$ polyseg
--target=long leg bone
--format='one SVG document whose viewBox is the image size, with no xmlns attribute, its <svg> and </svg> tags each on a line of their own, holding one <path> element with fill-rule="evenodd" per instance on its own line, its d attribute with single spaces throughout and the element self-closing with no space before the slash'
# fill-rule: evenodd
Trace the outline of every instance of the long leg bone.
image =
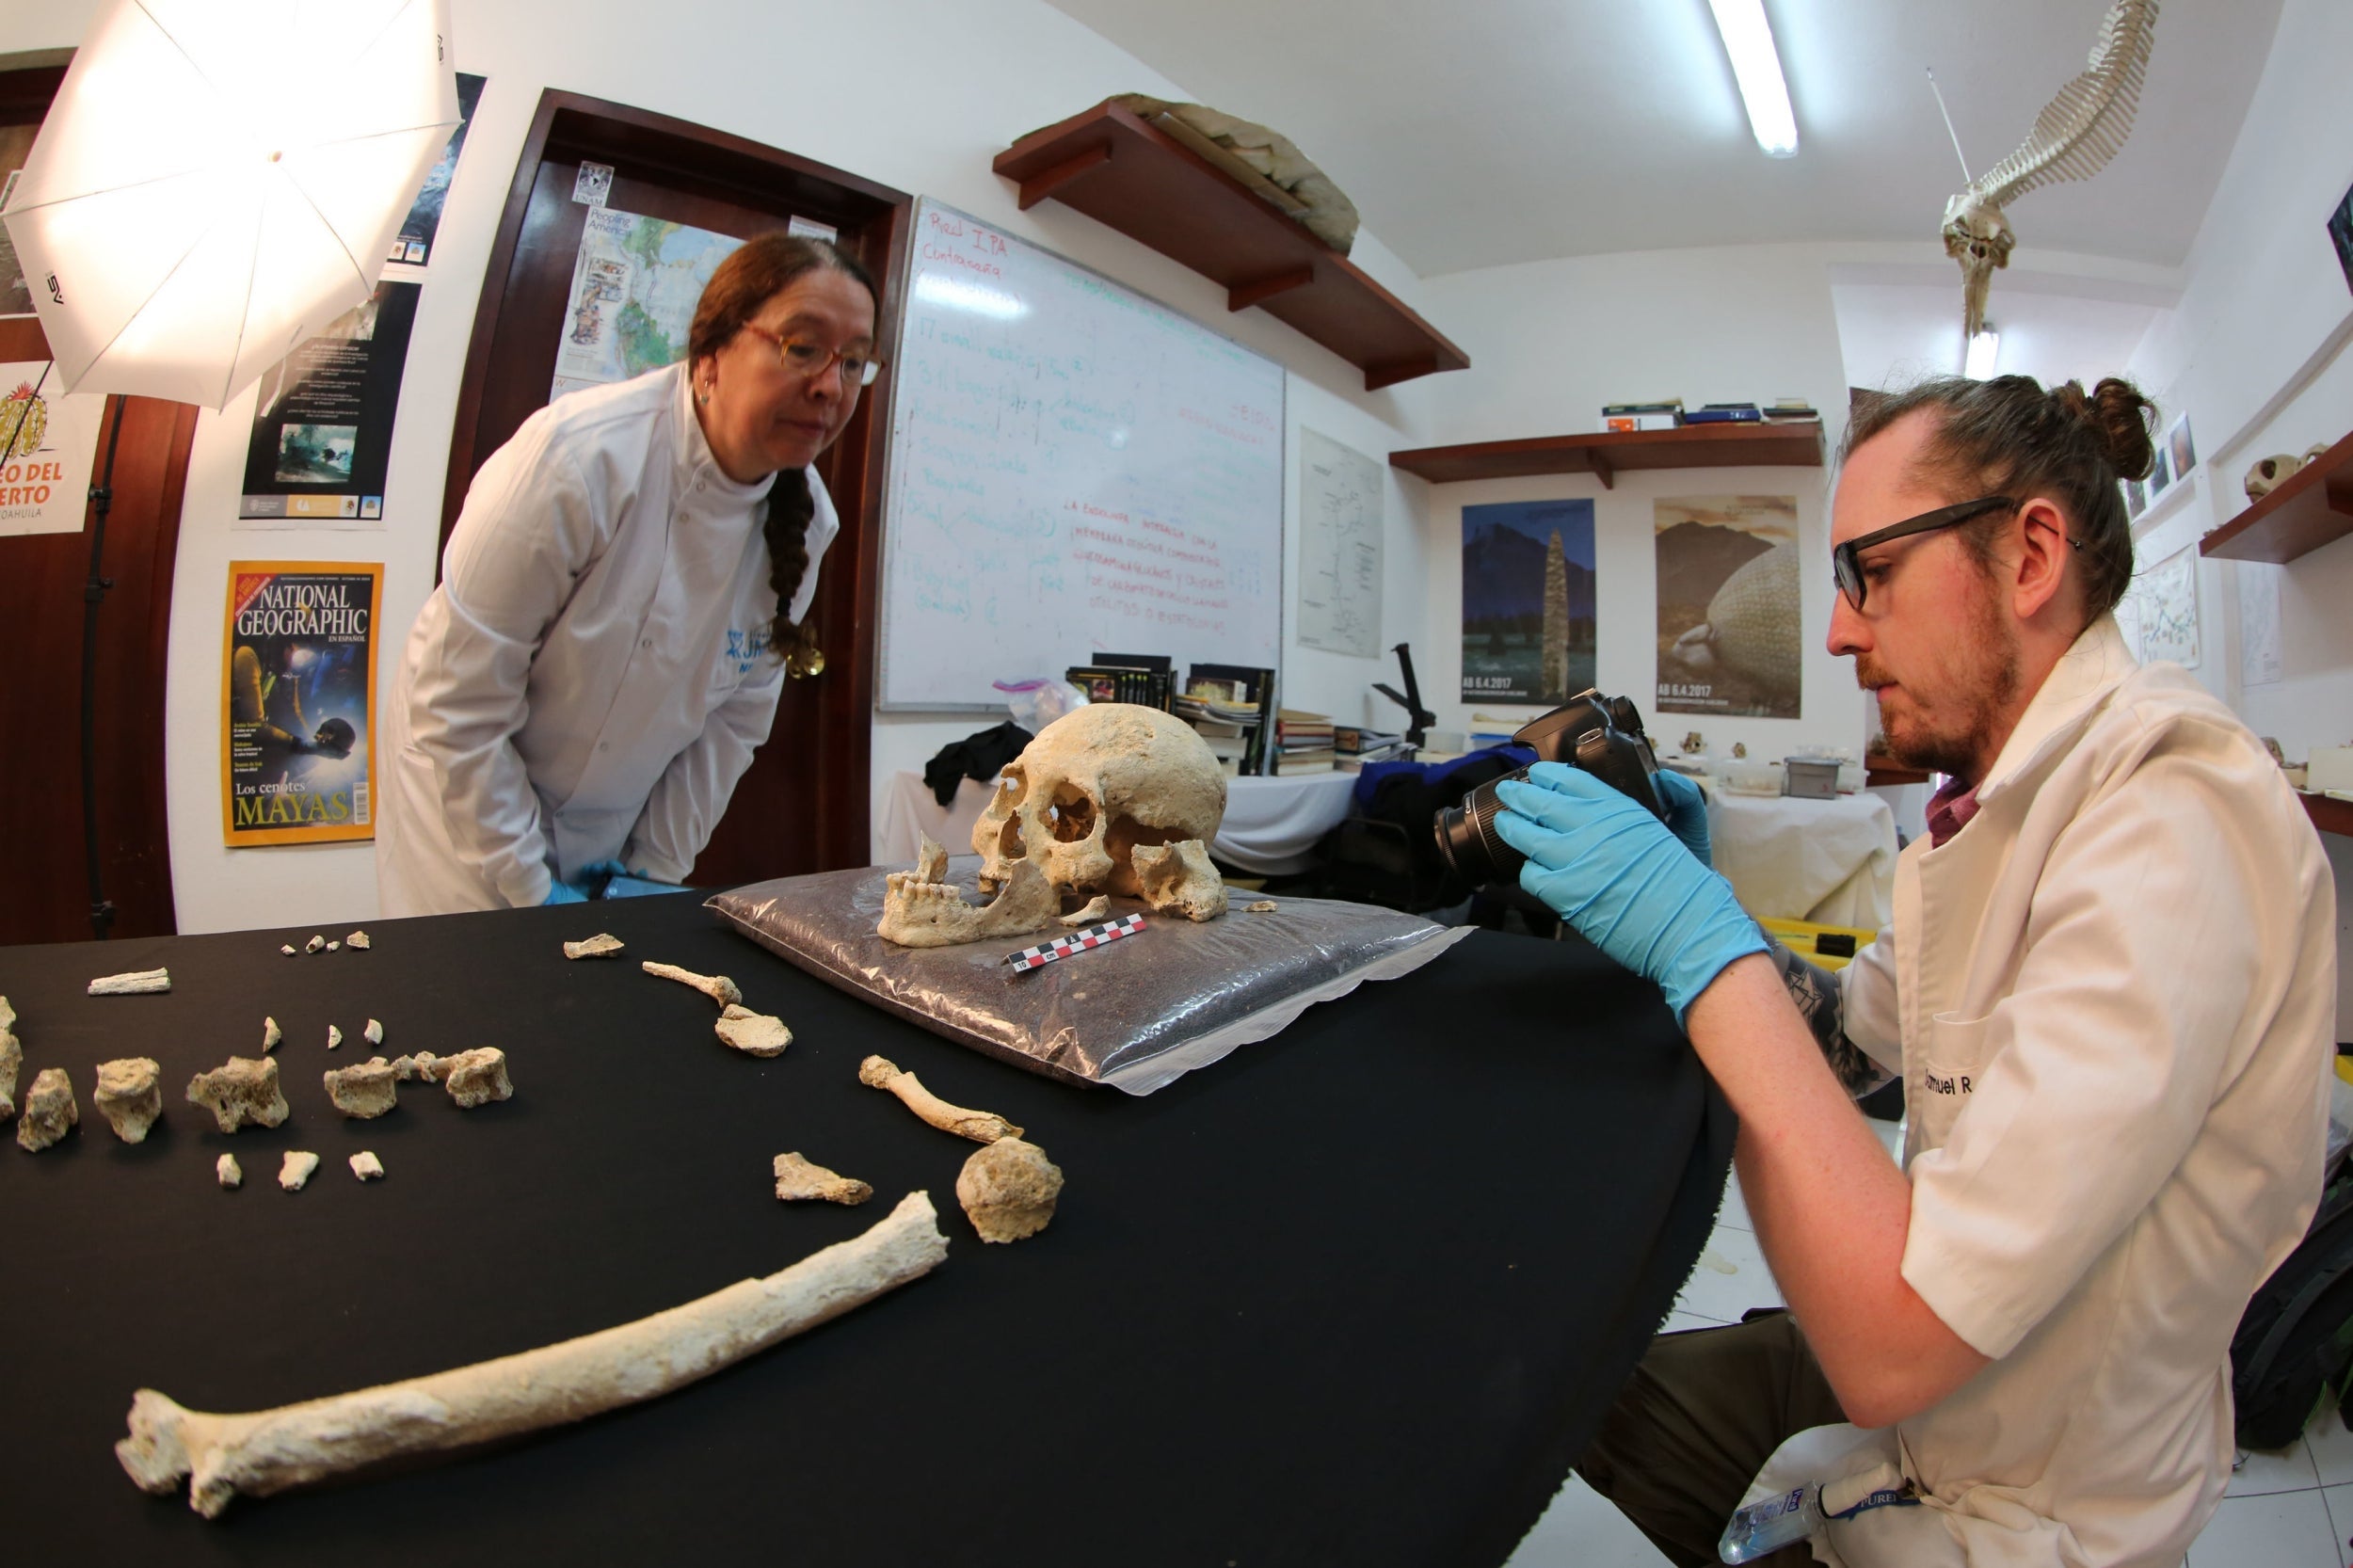
<svg viewBox="0 0 2353 1568">
<path fill-rule="evenodd" d="M 703 992 L 722 1008 L 741 1002 L 743 999 L 740 991 L 729 977 L 701 975 L 672 965 L 645 960 L 640 967 L 648 974 L 679 982 Z"/>
<path fill-rule="evenodd" d="M 87 993 L 91 996 L 146 994 L 168 992 L 171 987 L 168 968 L 150 970 L 127 972 L 96 978 L 88 983 Z"/>
<path fill-rule="evenodd" d="M 1024 1129 L 993 1113 L 964 1109 L 945 1102 L 929 1092 L 912 1073 L 905 1072 L 879 1055 L 870 1055 L 860 1064 L 859 1078 L 862 1084 L 889 1091 L 928 1125 L 984 1144 L 1005 1137 L 1019 1137 Z"/>
<path fill-rule="evenodd" d="M 770 1276 L 744 1281 L 663 1313 L 547 1347 L 403 1382 L 250 1414 L 222 1415 L 190 1411 L 152 1389 L 137 1390 L 117 1455 L 133 1480 L 149 1493 L 168 1493 L 188 1477 L 192 1509 L 215 1518 L 238 1493 L 258 1497 L 401 1455 L 432 1454 L 573 1421 L 671 1392 L 919 1277 L 942 1261 L 948 1244 L 927 1193 L 911 1193 L 863 1236 L 824 1249 Z"/>
</svg>

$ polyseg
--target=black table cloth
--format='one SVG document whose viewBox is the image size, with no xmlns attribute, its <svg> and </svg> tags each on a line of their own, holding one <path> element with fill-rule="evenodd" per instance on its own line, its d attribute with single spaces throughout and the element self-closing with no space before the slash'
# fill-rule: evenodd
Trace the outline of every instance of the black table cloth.
<svg viewBox="0 0 2353 1568">
<path fill-rule="evenodd" d="M 1367 987 L 1146 1099 L 1055 1083 L 959 1048 L 810 980 L 680 897 L 372 923 L 373 949 L 286 958 L 309 929 L 0 950 L 0 990 L 17 1008 L 25 1071 L 66 1066 L 83 1112 L 80 1131 L 39 1156 L 0 1146 L 0 1525 L 11 1561 L 323 1564 L 784 1560 L 827 1564 L 1495 1565 L 1545 1507 L 1701 1250 L 1721 1192 L 1733 1122 L 1653 990 L 1584 947 L 1481 933 L 1414 976 Z M 136 1490 L 112 1455 L 134 1389 L 152 1385 L 194 1409 L 250 1411 L 508 1354 L 667 1308 L 860 1232 L 912 1189 L 930 1192 L 951 1248 L 932 1275 L 668 1398 L 430 1468 L 232 1505 L 217 1522 Z M 889 1056 L 944 1097 L 1020 1122 L 1067 1176 L 1051 1228 L 1014 1246 L 981 1244 L 952 1197 L 969 1144 L 931 1128 L 855 1075 L 869 1051 Z M 319 1074 L 364 1059 L 367 1018 L 385 1024 L 384 1054 L 504 1048 L 516 1096 L 469 1112 L 420 1082 L 380 1121 L 347 1122 L 328 1106 Z M 278 1019 L 288 1122 L 224 1136 L 182 1095 L 192 1073 L 259 1050 L 265 1014 Z M 729 975 L 797 1035 L 783 1057 L 754 1061 L 719 1045 L 705 997 L 638 970 L 648 957 Z M 97 1062 L 141 1054 L 162 1063 L 167 1114 L 144 1145 L 120 1144 L 90 1103 Z M 778 1204 L 768 1167 L 786 1149 L 874 1184 L 865 1208 Z M 165 964 L 169 995 L 88 999 L 90 977 Z M 558 943 L 607 929 L 628 942 L 620 960 L 567 962 Z M 307 1191 L 288 1195 L 274 1180 L 285 1149 L 323 1157 Z M 1149 936 L 1072 962 L 1146 961 Z M 364 1147 L 388 1174 L 363 1186 L 345 1160 Z M 218 1152 L 243 1163 L 243 1191 L 216 1187 Z"/>
</svg>

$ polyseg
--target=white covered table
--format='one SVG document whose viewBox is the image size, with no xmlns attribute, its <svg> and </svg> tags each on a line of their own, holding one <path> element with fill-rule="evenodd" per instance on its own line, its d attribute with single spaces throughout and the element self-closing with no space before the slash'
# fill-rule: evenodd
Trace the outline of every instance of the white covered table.
<svg viewBox="0 0 2353 1568">
<path fill-rule="evenodd" d="M 1790 919 L 1876 931 L 1892 920 L 1893 883 L 1897 848 L 1893 810 L 1884 797 L 1866 792 L 1823 800 L 1737 794 L 1714 786 L 1707 792 L 1713 863 L 1731 882 L 1742 904 L 1753 916 Z"/>
</svg>

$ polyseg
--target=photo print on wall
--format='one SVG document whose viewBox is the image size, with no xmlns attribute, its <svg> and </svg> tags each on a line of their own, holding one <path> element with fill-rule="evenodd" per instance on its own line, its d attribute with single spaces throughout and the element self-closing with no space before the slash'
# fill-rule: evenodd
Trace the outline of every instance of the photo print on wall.
<svg viewBox="0 0 2353 1568">
<path fill-rule="evenodd" d="M 1657 595 L 1657 712 L 1792 718 L 1801 715 L 1802 636 L 1795 496 L 1718 496 L 1659 499 L 1654 503 Z"/>
<path fill-rule="evenodd" d="M 1465 505 L 1463 509 L 1463 625 L 1461 698 L 1465 701 L 1558 705 L 1595 682 L 1594 508 L 1591 499 Z"/>
</svg>

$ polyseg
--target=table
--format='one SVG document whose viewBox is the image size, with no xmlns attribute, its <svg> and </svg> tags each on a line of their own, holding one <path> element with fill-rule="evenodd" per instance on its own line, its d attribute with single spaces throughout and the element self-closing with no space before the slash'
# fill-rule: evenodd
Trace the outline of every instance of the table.
<svg viewBox="0 0 2353 1568">
<path fill-rule="evenodd" d="M 1721 1191 L 1733 1123 L 1652 989 L 1582 947 L 1480 932 L 1434 966 L 1313 1010 L 1289 1031 L 1144 1099 L 1061 1084 L 959 1048 L 805 977 L 678 897 L 372 923 L 370 952 L 281 957 L 297 930 L 0 950 L 0 989 L 17 1007 L 28 1067 L 67 1065 L 85 1107 L 81 1131 L 40 1156 L 0 1148 L 9 1397 L 0 1402 L 0 1465 L 12 1561 L 357 1565 L 797 1560 L 835 1565 L 1497 1564 L 1540 1513 L 1700 1252 Z M 931 1276 L 668 1398 L 437 1468 L 232 1505 L 216 1523 L 134 1489 L 111 1455 L 134 1388 L 152 1385 L 194 1407 L 246 1411 L 456 1366 L 636 1319 L 858 1234 L 912 1188 L 939 1204 L 950 1256 Z M 1069 1181 L 1051 1228 L 1012 1247 L 979 1244 L 952 1197 L 967 1146 L 855 1080 L 865 1053 L 884 1052 L 944 1096 L 1023 1122 Z M 387 1051 L 505 1048 L 516 1097 L 466 1113 L 415 1083 L 381 1121 L 346 1124 L 327 1106 L 317 1073 L 351 1059 L 367 1016 L 384 1020 Z M 264 1012 L 280 1021 L 289 1122 L 224 1137 L 177 1093 L 191 1072 L 256 1047 Z M 762 1063 L 720 1048 L 704 997 L 637 970 L 642 956 L 729 974 L 797 1032 L 786 1055 Z M 165 1065 L 167 1117 L 145 1145 L 119 1145 L 88 1103 L 94 1062 L 136 1051 Z M 789 1148 L 875 1185 L 864 1208 L 776 1203 L 768 1163 Z M 91 975 L 164 964 L 169 996 L 88 999 Z M 557 944 L 605 929 L 629 943 L 620 961 L 567 963 Z M 287 1195 L 271 1180 L 284 1148 L 325 1157 L 308 1190 Z M 362 1187 L 344 1163 L 360 1147 L 378 1152 L 388 1176 Z M 218 1191 L 211 1167 L 229 1149 L 248 1171 L 242 1192 Z M 327 1052 L 330 1020 L 354 1043 Z"/>
<path fill-rule="evenodd" d="M 1226 814 L 1210 847 L 1218 861 L 1256 875 L 1287 874 L 1306 870 L 1314 844 L 1348 815 L 1356 775 L 1334 771 L 1289 776 L 1229 777 Z M 943 808 L 920 774 L 901 769 L 890 779 L 876 837 L 878 865 L 912 862 L 918 854 L 920 834 L 927 834 L 953 854 L 968 853 L 973 825 L 992 796 L 993 784 L 963 779 L 953 804 Z"/>
<path fill-rule="evenodd" d="M 1894 876 L 1897 848 L 1893 808 L 1884 797 L 1866 792 L 1825 800 L 1738 794 L 1717 786 L 1707 792 L 1713 863 L 1731 882 L 1742 904 L 1752 915 L 1802 920 L 1822 924 L 1876 930 L 1892 920 Z"/>
</svg>

